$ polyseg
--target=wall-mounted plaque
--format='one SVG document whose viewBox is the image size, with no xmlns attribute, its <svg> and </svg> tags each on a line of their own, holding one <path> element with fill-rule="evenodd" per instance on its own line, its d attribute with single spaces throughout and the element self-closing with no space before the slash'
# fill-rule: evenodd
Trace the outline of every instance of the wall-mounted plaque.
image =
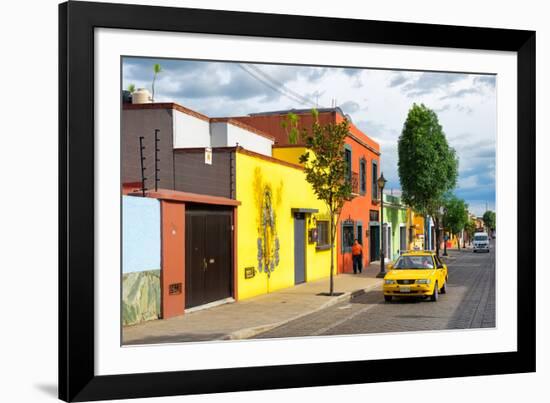
<svg viewBox="0 0 550 403">
<path fill-rule="evenodd" d="M 254 267 L 246 267 L 245 270 L 245 279 L 249 279 L 254 277 L 256 272 Z"/>
</svg>

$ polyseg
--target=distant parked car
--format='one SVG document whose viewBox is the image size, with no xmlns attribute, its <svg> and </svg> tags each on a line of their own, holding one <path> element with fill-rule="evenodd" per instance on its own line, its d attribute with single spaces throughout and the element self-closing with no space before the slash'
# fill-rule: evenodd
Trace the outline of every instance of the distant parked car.
<svg viewBox="0 0 550 403">
<path fill-rule="evenodd" d="M 385 301 L 391 301 L 393 297 L 429 297 L 433 301 L 437 301 L 440 293 L 445 294 L 447 290 L 448 270 L 446 266 L 433 251 L 409 251 L 403 253 L 397 260 L 394 265 L 388 264 L 388 272 L 384 278 L 383 291 Z"/>
<path fill-rule="evenodd" d="M 473 245 L 473 252 L 481 251 L 488 252 L 489 252 L 489 237 L 487 233 L 485 232 L 477 232 L 474 234 Z"/>
</svg>

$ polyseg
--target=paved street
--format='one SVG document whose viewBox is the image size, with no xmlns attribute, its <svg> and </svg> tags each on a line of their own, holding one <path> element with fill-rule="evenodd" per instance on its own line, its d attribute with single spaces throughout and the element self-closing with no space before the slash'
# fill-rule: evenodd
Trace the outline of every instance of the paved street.
<svg viewBox="0 0 550 403">
<path fill-rule="evenodd" d="M 252 338 L 271 338 L 284 337 L 353 334 L 431 330 L 495 327 L 495 256 L 493 247 L 489 253 L 473 253 L 470 248 L 461 252 L 451 251 L 447 262 L 449 270 L 448 294 L 441 295 L 438 302 L 419 299 L 407 299 L 395 300 L 390 303 L 384 302 L 381 286 L 367 293 L 290 322 L 284 325 L 256 335 Z"/>
<path fill-rule="evenodd" d="M 235 303 L 223 304 L 163 320 L 153 320 L 130 326 L 123 326 L 123 344 L 144 344 L 174 342 L 194 342 L 214 340 L 244 339 L 294 320 L 343 301 L 349 301 L 351 296 L 377 287 L 382 281 L 374 277 L 379 269 L 373 266 L 360 275 L 344 274 L 334 277 L 335 289 L 342 294 L 338 298 L 319 295 L 329 289 L 329 278 L 301 284 L 297 286 L 279 290 Z"/>
</svg>

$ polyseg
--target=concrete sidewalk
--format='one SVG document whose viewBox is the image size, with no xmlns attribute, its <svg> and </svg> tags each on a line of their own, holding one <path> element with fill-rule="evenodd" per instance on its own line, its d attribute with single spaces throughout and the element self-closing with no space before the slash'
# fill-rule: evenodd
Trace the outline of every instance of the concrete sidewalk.
<svg viewBox="0 0 550 403">
<path fill-rule="evenodd" d="M 329 291 L 329 278 L 306 283 L 249 299 L 217 306 L 208 309 L 187 313 L 181 316 L 164 320 L 155 320 L 136 325 L 123 327 L 123 344 L 128 345 L 179 342 L 191 342 L 213 340 L 227 340 L 248 338 L 332 305 L 349 299 L 353 296 L 370 291 L 382 284 L 382 279 L 375 278 L 380 266 L 372 263 L 360 275 L 342 274 L 334 277 L 334 290 L 342 295 L 332 297 L 320 295 Z"/>
</svg>

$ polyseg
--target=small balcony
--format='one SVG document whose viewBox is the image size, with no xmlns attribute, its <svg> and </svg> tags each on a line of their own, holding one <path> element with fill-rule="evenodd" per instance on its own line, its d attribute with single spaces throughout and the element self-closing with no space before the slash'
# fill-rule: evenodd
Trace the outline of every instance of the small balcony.
<svg viewBox="0 0 550 403">
<path fill-rule="evenodd" d="M 348 175 L 347 181 L 350 182 L 351 186 L 351 192 L 350 196 L 345 199 L 349 201 L 350 201 L 356 197 L 359 196 L 359 177 L 358 173 L 354 172 L 351 172 L 351 179 Z"/>
<path fill-rule="evenodd" d="M 351 192 L 353 196 L 358 196 L 359 194 L 359 174 L 356 172 L 352 172 L 351 175 Z"/>
</svg>

